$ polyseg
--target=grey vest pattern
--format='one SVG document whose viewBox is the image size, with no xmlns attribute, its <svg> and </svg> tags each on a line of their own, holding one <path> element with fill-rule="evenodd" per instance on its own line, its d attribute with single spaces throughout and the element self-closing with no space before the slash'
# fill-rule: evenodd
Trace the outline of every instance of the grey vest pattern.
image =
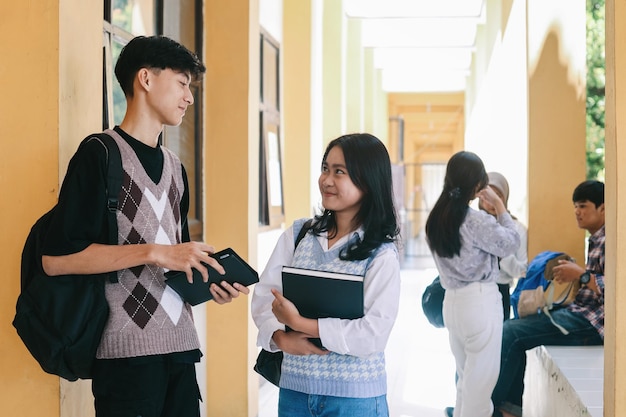
<svg viewBox="0 0 626 417">
<path fill-rule="evenodd" d="M 141 265 L 118 271 L 118 283 L 106 283 L 106 297 L 110 307 L 110 313 L 97 354 L 97 358 L 120 358 L 170 353 L 196 349 L 200 346 L 193 320 L 191 307 L 164 283 L 164 269 L 156 265 Z M 165 147 L 161 147 L 164 158 L 162 175 L 157 185 L 148 176 L 130 145 L 113 130 L 106 130 L 117 142 L 122 157 L 123 181 L 119 196 L 117 217 L 119 245 L 155 243 L 160 244 L 181 244 L 181 225 L 180 202 L 184 189 L 181 164 L 177 156 Z"/>
</svg>

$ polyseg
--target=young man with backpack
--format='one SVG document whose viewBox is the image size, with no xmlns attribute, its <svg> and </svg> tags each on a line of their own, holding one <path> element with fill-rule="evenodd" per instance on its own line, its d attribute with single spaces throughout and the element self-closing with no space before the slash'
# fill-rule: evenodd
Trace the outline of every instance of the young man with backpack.
<svg viewBox="0 0 626 417">
<path fill-rule="evenodd" d="M 213 246 L 200 242 L 190 242 L 188 226 L 189 192 L 185 170 L 177 156 L 158 143 L 164 125 L 177 126 L 194 100 L 189 85 L 206 71 L 196 55 L 175 41 L 163 36 L 135 37 L 123 48 L 114 71 L 127 99 L 127 110 L 121 125 L 106 131 L 117 143 L 122 159 L 122 186 L 119 192 L 117 211 L 118 245 L 107 244 L 106 209 L 107 152 L 97 141 L 90 141 L 80 148 L 70 165 L 59 196 L 59 201 L 44 244 L 42 261 L 45 272 L 52 276 L 72 274 L 99 274 L 117 271 L 117 282 L 106 282 L 105 290 L 110 313 L 97 352 L 92 381 L 97 416 L 198 417 L 200 394 L 196 379 L 195 364 L 201 358 L 200 345 L 189 304 L 183 302 L 165 283 L 164 273 L 168 270 L 184 271 L 191 282 L 193 268 L 199 269 L 206 281 L 209 273 L 202 262 L 223 273 L 223 268 L 209 254 L 214 252 Z M 249 294 L 244 285 L 222 282 L 222 287 L 212 284 L 210 291 L 217 304 L 228 303 L 240 293 Z"/>
<path fill-rule="evenodd" d="M 567 306 L 551 312 L 552 320 L 567 330 L 566 335 L 544 314 L 536 314 L 519 319 L 506 321 L 503 328 L 500 375 L 492 396 L 492 400 L 496 409 L 493 416 L 522 417 L 522 407 L 523 381 L 526 364 L 526 351 L 540 345 L 564 345 L 569 346 L 602 345 L 604 334 L 604 287 L 605 243 L 605 221 L 604 186 L 602 182 L 589 180 L 583 182 L 576 187 L 573 193 L 574 212 L 579 228 L 589 231 L 587 264 L 584 268 L 571 261 L 559 260 L 558 265 L 553 268 L 553 275 L 556 282 L 565 283 L 579 280 L 581 286 L 573 303 Z"/>
</svg>

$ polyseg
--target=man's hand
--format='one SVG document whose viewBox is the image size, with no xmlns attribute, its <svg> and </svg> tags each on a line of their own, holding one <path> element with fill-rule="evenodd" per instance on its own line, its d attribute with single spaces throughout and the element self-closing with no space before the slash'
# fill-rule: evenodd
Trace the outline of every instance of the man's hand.
<svg viewBox="0 0 626 417">
<path fill-rule="evenodd" d="M 223 275 L 225 272 L 223 268 L 216 259 L 210 256 L 215 250 L 213 246 L 200 242 L 188 242 L 174 245 L 154 245 L 153 249 L 154 263 L 170 270 L 182 271 L 186 273 L 188 281 L 192 284 L 193 280 L 192 268 L 196 269 L 202 274 L 204 283 L 208 281 L 208 269 L 203 264 L 207 264 L 214 268 L 217 272 Z"/>
<path fill-rule="evenodd" d="M 586 270 L 575 263 L 571 261 L 565 260 L 559 260 L 558 265 L 553 268 L 553 278 L 556 282 L 561 283 L 567 283 L 575 281 L 579 279 L 581 274 Z"/>
<path fill-rule="evenodd" d="M 214 284 L 210 285 L 210 291 L 213 297 L 214 301 L 218 304 L 225 304 L 231 302 L 233 299 L 238 297 L 240 293 L 249 294 L 249 288 L 239 283 L 235 283 L 232 285 L 225 281 L 221 281 L 220 285 Z"/>
</svg>

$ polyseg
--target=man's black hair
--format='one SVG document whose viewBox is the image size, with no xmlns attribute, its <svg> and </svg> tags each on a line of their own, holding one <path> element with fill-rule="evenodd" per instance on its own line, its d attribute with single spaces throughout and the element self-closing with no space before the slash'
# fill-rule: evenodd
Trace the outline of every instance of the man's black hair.
<svg viewBox="0 0 626 417">
<path fill-rule="evenodd" d="M 189 73 L 194 81 L 207 70 L 196 54 L 195 54 L 179 43 L 165 36 L 139 36 L 132 39 L 122 50 L 115 68 L 115 75 L 126 97 L 133 97 L 133 80 L 140 68 L 158 69 L 162 70 L 167 69 Z"/>
<path fill-rule="evenodd" d="M 574 203 L 578 202 L 587 201 L 594 203 L 596 207 L 597 207 L 604 203 L 604 183 L 594 180 L 587 180 L 578 185 L 574 190 L 572 199 Z"/>
</svg>

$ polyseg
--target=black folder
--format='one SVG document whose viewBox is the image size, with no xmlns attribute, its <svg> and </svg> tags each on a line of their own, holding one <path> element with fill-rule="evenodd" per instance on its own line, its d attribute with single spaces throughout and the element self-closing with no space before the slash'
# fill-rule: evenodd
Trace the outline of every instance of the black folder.
<svg viewBox="0 0 626 417">
<path fill-rule="evenodd" d="M 282 267 L 283 296 L 295 304 L 302 317 L 316 319 L 330 317 L 344 319 L 356 319 L 364 316 L 364 297 L 363 276 L 290 267 Z M 312 343 L 321 347 L 320 339 L 310 339 Z"/>
<path fill-rule="evenodd" d="M 204 283 L 201 272 L 193 268 L 193 284 L 188 282 L 186 274 L 181 271 L 169 271 L 165 273 L 166 283 L 179 294 L 182 299 L 192 305 L 196 305 L 207 301 L 213 298 L 209 290 L 211 283 L 221 284 L 219 282 L 225 281 L 232 284 L 236 282 L 246 286 L 259 282 L 258 273 L 249 265 L 231 248 L 228 248 L 210 255 L 210 256 L 218 260 L 227 274 L 222 275 L 206 263 L 209 275 L 209 281 Z"/>
<path fill-rule="evenodd" d="M 294 303 L 303 317 L 312 318 L 322 318 L 331 317 L 345 319 L 354 319 L 363 317 L 364 312 L 363 299 L 363 276 L 290 267 L 282 267 L 283 295 Z"/>
</svg>

